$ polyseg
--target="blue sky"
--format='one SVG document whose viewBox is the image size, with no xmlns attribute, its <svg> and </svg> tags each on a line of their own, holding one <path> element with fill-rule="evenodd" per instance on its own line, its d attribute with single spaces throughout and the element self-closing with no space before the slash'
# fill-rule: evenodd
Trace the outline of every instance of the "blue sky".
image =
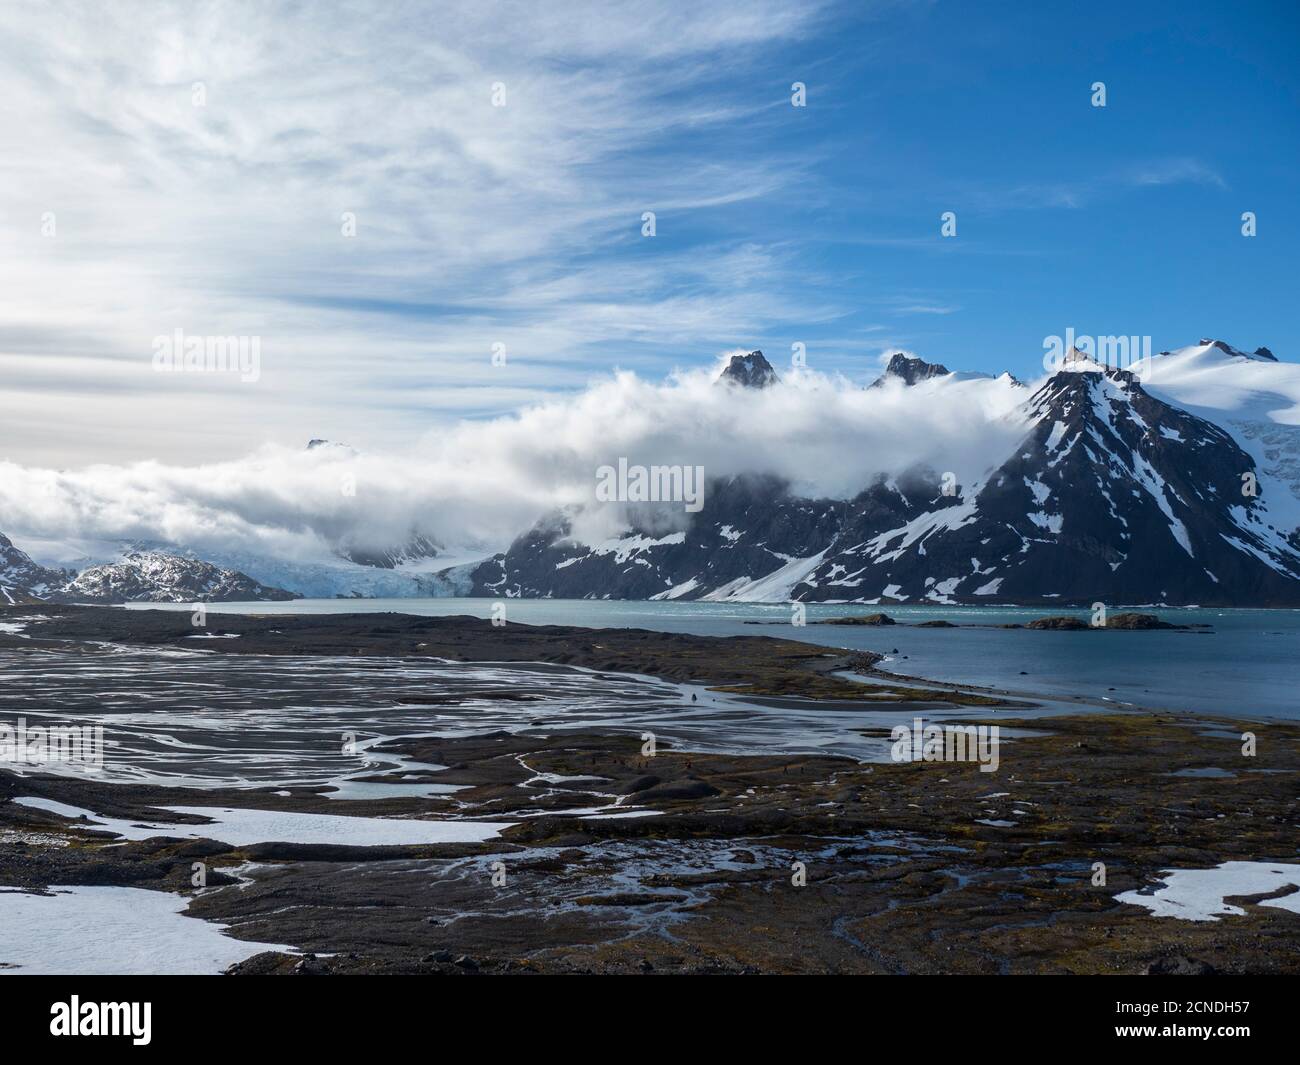
<svg viewBox="0 0 1300 1065">
<path fill-rule="evenodd" d="M 800 341 L 812 368 L 870 381 L 882 352 L 901 347 L 957 369 L 1040 374 L 1044 338 L 1065 333 L 1151 336 L 1156 351 L 1211 335 L 1300 360 L 1295 290 L 1300 86 L 1293 55 L 1300 18 L 1293 3 L 1013 4 L 924 3 L 568 4 L 400 3 L 42 4 L 17 0 L 0 44 L 0 459 L 55 466 L 145 459 L 196 462 L 320 436 L 381 448 L 579 389 L 620 367 L 653 378 L 759 346 L 780 366 Z M 263 366 L 258 379 L 152 373 L 152 339 L 182 328 L 187 334 L 258 336 Z M 1240 235 L 1242 211 L 1257 212 L 1258 237 Z M 940 237 L 942 212 L 956 212 L 957 237 Z M 807 107 L 790 106 L 793 81 L 807 84 Z M 1091 107 L 1092 82 L 1106 83 L 1107 107 Z M 656 236 L 641 236 L 642 212 L 656 212 Z M 340 235 L 344 211 L 357 217 L 356 237 Z M 506 365 L 490 364 L 492 345 L 506 345 Z M 493 84 L 506 86 L 505 107 L 491 106 Z"/>
<path fill-rule="evenodd" d="M 1219 335 L 1244 346 L 1268 345 L 1284 357 L 1300 358 L 1296 310 L 1297 176 L 1300 172 L 1300 83 L 1293 57 L 1300 19 L 1295 4 L 1091 4 L 898 5 L 869 18 L 830 10 L 817 32 L 785 49 L 784 69 L 807 72 L 808 108 L 779 108 L 762 127 L 735 131 L 729 150 L 792 155 L 809 173 L 775 198 L 693 216 L 682 233 L 665 221 L 656 249 L 727 238 L 782 246 L 782 263 L 794 302 L 843 312 L 827 322 L 790 321 L 738 340 L 784 354 L 791 339 L 807 340 L 812 358 L 851 372 L 855 353 L 893 342 L 953 367 L 1035 375 L 1044 335 L 1078 333 L 1150 335 L 1156 350 Z M 947 209 L 958 214 L 957 237 L 941 239 L 938 216 Z M 1239 216 L 1247 209 L 1258 214 L 1258 236 L 1244 239 Z M 1106 84 L 1107 107 L 1091 107 L 1092 82 Z M 760 93 L 764 68 L 742 78 Z"/>
</svg>

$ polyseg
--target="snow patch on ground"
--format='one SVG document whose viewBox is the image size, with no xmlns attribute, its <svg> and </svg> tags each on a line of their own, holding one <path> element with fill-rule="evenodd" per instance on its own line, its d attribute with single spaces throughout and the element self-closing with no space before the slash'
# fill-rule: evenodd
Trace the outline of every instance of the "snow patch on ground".
<svg viewBox="0 0 1300 1065">
<path fill-rule="evenodd" d="M 977 505 L 974 494 L 968 500 L 960 504 L 921 514 L 905 525 L 878 535 L 867 543 L 868 550 L 878 562 L 895 561 L 911 546 L 919 542 L 918 553 L 924 555 L 924 539 L 937 531 L 953 531 L 975 521 L 977 517 Z M 892 551 L 884 553 L 894 539 L 900 539 L 898 546 Z"/>
<path fill-rule="evenodd" d="M 657 539 L 640 534 L 607 540 L 591 547 L 590 555 L 614 554 L 616 564 L 622 564 L 630 558 L 657 547 L 683 544 L 685 540 L 685 532 L 679 531 Z"/>
<path fill-rule="evenodd" d="M 233 939 L 223 932 L 228 927 L 184 915 L 190 899 L 177 894 L 126 887 L 90 886 L 57 886 L 48 897 L 0 887 L 0 926 L 5 930 L 0 943 L 0 973 L 60 975 L 218 974 L 233 964 L 267 950 L 296 953 L 291 947 Z"/>
<path fill-rule="evenodd" d="M 1195 921 L 1214 921 L 1226 915 L 1244 915 L 1246 911 L 1225 901 L 1229 897 L 1268 894 L 1290 886 L 1294 891 L 1280 897 L 1261 901 L 1258 905 L 1287 910 L 1300 915 L 1300 865 L 1294 864 L 1242 861 L 1229 861 L 1211 869 L 1189 870 L 1164 870 L 1159 876 L 1164 885 L 1154 891 L 1144 889 L 1125 892 L 1116 896 L 1116 900 L 1148 908 L 1155 917 L 1172 917 Z"/>
<path fill-rule="evenodd" d="M 699 586 L 699 582 L 697 578 L 693 577 L 663 592 L 658 593 L 650 597 L 653 600 L 673 600 L 685 595 L 694 590 Z"/>
<path fill-rule="evenodd" d="M 730 600 L 744 602 L 780 602 L 789 600 L 793 589 L 813 573 L 827 552 L 823 551 L 805 558 L 794 558 L 778 569 L 764 577 L 752 581 L 745 579 L 728 583 L 704 598 L 709 601 Z"/>
<path fill-rule="evenodd" d="M 238 847 L 269 842 L 363 846 L 394 846 L 441 843 L 479 842 L 495 837 L 512 823 L 465 821 L 440 821 L 297 813 L 251 809 L 204 807 L 162 807 L 168 811 L 211 818 L 213 823 L 203 824 L 134 821 L 103 817 L 81 808 L 43 798 L 19 797 L 12 801 L 72 818 L 84 815 L 92 821 L 85 828 L 110 831 L 129 840 L 141 840 L 156 836 L 215 839 Z"/>
<path fill-rule="evenodd" d="M 1050 515 L 1042 511 L 1028 514 L 1028 519 L 1039 528 L 1055 535 L 1060 534 L 1063 524 L 1063 516 L 1059 514 Z"/>
</svg>

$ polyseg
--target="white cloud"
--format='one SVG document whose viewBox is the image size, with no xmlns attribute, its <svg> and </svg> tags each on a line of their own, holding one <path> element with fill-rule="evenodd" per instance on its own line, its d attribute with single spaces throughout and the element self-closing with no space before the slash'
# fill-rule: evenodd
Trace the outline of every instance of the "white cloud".
<svg viewBox="0 0 1300 1065">
<path fill-rule="evenodd" d="M 921 462 L 969 484 L 1008 455 L 1027 429 L 1018 408 L 1026 393 L 999 379 L 939 379 L 911 387 L 865 388 L 842 378 L 782 368 L 783 384 L 759 391 L 717 386 L 713 368 L 686 371 L 657 384 L 626 371 L 595 382 L 588 389 L 496 420 L 461 423 L 448 431 L 428 434 L 414 449 L 395 454 L 268 446 L 251 455 L 190 467 L 154 462 L 62 472 L 0 464 L 0 529 L 22 541 L 159 539 L 199 549 L 239 550 L 297 560 L 326 557 L 336 545 L 392 546 L 418 531 L 460 551 L 498 549 L 553 507 L 594 500 L 597 468 L 627 458 L 630 464 L 702 466 L 709 479 L 744 473 L 776 473 L 805 495 L 845 497 L 859 491 L 878 473 L 897 474 Z M 606 507 L 584 527 L 588 537 L 606 536 L 617 528 L 622 513 Z M 355 496 L 342 490 L 350 477 L 356 484 Z"/>
<path fill-rule="evenodd" d="M 727 77 L 761 60 L 762 50 L 805 32 L 819 16 L 816 4 L 484 4 L 464 0 L 434 4 L 10 4 L 0 45 L 0 165 L 7 194 L 0 223 L 12 244 L 0 262 L 0 403 L 23 414 L 0 425 L 0 456 L 63 464 L 164 455 L 198 461 L 267 440 L 290 444 L 323 433 L 394 445 L 446 411 L 491 411 L 581 382 L 603 347 L 619 342 L 619 362 L 634 360 L 639 346 L 721 343 L 781 318 L 830 318 L 834 307 L 794 308 L 781 288 L 783 265 L 770 250 L 722 238 L 703 248 L 641 240 L 640 214 L 653 209 L 668 236 L 690 212 L 770 197 L 798 180 L 807 161 L 728 150 L 710 133 L 762 120 L 767 102 L 736 96 Z M 179 327 L 188 333 L 261 336 L 264 373 L 258 384 L 149 373 L 150 339 Z M 498 340 L 512 353 L 508 372 L 494 372 L 487 355 Z M 357 214 L 357 238 L 339 233 L 344 211 Z M 490 103 L 495 81 L 506 86 L 506 107 Z M 193 83 L 202 82 L 207 104 L 192 106 Z M 55 217 L 56 236 L 41 235 L 46 212 Z"/>
</svg>

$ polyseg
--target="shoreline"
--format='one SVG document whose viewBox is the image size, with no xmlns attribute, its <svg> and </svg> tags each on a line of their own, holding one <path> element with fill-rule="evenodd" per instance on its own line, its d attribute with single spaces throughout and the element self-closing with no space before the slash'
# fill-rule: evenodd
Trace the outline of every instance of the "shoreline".
<svg viewBox="0 0 1300 1065">
<path fill-rule="evenodd" d="M 761 606 L 581 601 L 516 600 L 506 605 L 510 621 L 534 625 L 561 624 L 602 628 L 640 628 L 714 636 L 764 635 L 844 649 L 865 649 L 886 654 L 878 669 L 925 678 L 945 686 L 972 686 L 1019 691 L 1029 689 L 1047 700 L 1081 696 L 1167 710 L 1296 719 L 1291 665 L 1300 650 L 1300 627 L 1292 615 L 1246 611 L 1171 611 L 1159 616 L 1170 623 L 1211 623 L 1213 629 L 1191 641 L 1168 631 L 1128 631 L 1121 641 L 1083 634 L 1001 629 L 1003 622 L 1027 622 L 1042 616 L 1034 611 L 973 611 L 919 608 L 896 615 L 900 624 L 890 627 L 852 625 L 817 628 L 811 622 L 845 613 L 836 609 L 808 611 L 806 626 L 747 624 L 754 620 L 789 622 L 789 611 Z M 489 617 L 489 601 L 392 600 L 342 605 L 348 612 L 401 612 L 423 617 L 458 613 Z M 1252 661 L 1252 669 L 1237 682 L 1231 679 L 1242 661 Z M 318 602 L 310 608 L 337 614 L 339 603 Z M 920 624 L 942 618 L 961 623 L 950 628 Z"/>
<path fill-rule="evenodd" d="M 438 596 L 357 596 L 315 597 L 303 596 L 292 600 L 233 600 L 208 605 L 241 608 L 231 612 L 243 615 L 264 613 L 290 617 L 302 614 L 295 606 L 326 603 L 339 605 L 340 609 L 329 613 L 347 613 L 345 606 L 378 602 L 391 603 L 426 603 L 443 602 L 491 604 L 498 601 L 510 604 L 551 603 L 592 605 L 597 604 L 666 604 L 697 605 L 724 608 L 753 608 L 790 610 L 788 601 L 746 600 L 706 600 L 602 599 L 547 597 Z M 892 602 L 811 601 L 803 603 L 806 607 L 878 611 L 889 610 L 980 611 L 993 610 L 1046 612 L 1057 608 L 1088 614 L 1093 603 L 1045 600 L 1027 603 L 968 601 L 944 603 L 930 601 L 912 602 Z M 1300 605 L 1240 605 L 1145 603 L 1120 602 L 1107 607 L 1117 612 L 1189 611 L 1300 612 Z M 54 605 L 135 610 L 157 609 L 182 611 L 192 609 L 192 602 L 170 602 L 124 601 L 113 603 L 63 603 Z M 44 605 L 45 601 L 38 600 L 27 607 Z M 21 607 L 25 604 L 1 604 Z"/>
<path fill-rule="evenodd" d="M 518 728 L 471 735 L 390 737 L 367 751 L 396 759 L 400 769 L 370 774 L 376 784 L 438 782 L 460 790 L 421 797 L 331 799 L 324 788 L 277 786 L 206 788 L 114 783 L 0 769 L 0 886 L 32 891 L 59 885 L 127 886 L 191 895 L 188 916 L 220 922 L 238 940 L 289 945 L 301 952 L 261 951 L 231 967 L 235 973 L 274 972 L 1300 972 L 1295 915 L 1255 898 L 1241 915 L 1203 922 L 1156 916 L 1115 896 L 1149 888 L 1161 870 L 1295 859 L 1294 780 L 1300 769 L 1300 725 L 1249 722 L 1259 741 L 1255 759 L 1240 755 L 1240 718 L 1115 708 L 1041 718 L 991 692 L 943 687 L 943 719 L 1024 731 L 1003 746 L 999 771 L 985 774 L 975 762 L 868 762 L 833 754 L 707 753 L 662 738 L 649 758 L 637 736 L 530 718 L 522 688 Z M 379 614 L 261 618 L 211 613 L 206 631 L 245 630 L 206 649 L 212 655 L 378 658 L 472 663 L 545 661 L 602 674 L 633 671 L 801 712 L 898 711 L 900 720 L 933 712 L 937 694 L 858 662 L 871 682 L 891 686 L 888 698 L 863 699 L 863 685 L 830 674 L 852 655 L 795 641 L 512 624 L 501 629 L 479 619 Z M 495 822 L 510 826 L 483 842 L 404 846 L 221 840 L 221 823 L 167 811 L 174 806 L 279 811 L 286 823 L 295 815 Z M 41 607 L 52 620 L 0 637 L 0 651 L 92 653 L 90 640 L 173 649 L 194 632 L 185 613 Z M 12 799 L 30 795 L 117 819 L 163 826 L 158 836 L 115 843 L 73 818 Z M 208 867 L 208 888 L 197 892 L 188 881 L 196 860 Z M 368 902 L 382 883 L 388 904 L 377 910 Z M 1107 884 L 1093 885 L 1095 862 L 1107 865 Z M 794 863 L 804 866 L 805 884 L 791 883 Z M 486 693 L 510 704 L 509 688 Z"/>
</svg>

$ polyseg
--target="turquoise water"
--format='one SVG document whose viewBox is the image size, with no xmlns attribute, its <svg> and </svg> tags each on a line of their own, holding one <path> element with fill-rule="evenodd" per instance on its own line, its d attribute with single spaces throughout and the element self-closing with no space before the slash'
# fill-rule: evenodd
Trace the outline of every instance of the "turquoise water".
<svg viewBox="0 0 1300 1065">
<path fill-rule="evenodd" d="M 1061 612 L 1087 619 L 1087 610 L 998 607 L 889 606 L 886 612 L 901 623 L 943 619 L 964 626 L 958 629 L 927 629 L 904 626 L 852 628 L 811 624 L 819 619 L 877 612 L 877 607 L 807 605 L 807 626 L 791 625 L 791 606 L 780 604 L 505 599 L 506 621 L 598 627 L 635 627 L 703 635 L 771 635 L 845 648 L 867 649 L 888 655 L 884 668 L 937 680 L 1057 695 L 1081 695 L 1123 703 L 1251 717 L 1300 717 L 1300 611 L 1203 609 L 1158 609 L 1161 619 L 1180 624 L 1209 624 L 1209 632 L 1115 631 L 1061 632 L 987 628 Z M 432 616 L 464 614 L 491 617 L 493 599 L 301 600 L 288 603 L 220 604 L 209 612 L 266 613 L 395 612 Z"/>
</svg>

